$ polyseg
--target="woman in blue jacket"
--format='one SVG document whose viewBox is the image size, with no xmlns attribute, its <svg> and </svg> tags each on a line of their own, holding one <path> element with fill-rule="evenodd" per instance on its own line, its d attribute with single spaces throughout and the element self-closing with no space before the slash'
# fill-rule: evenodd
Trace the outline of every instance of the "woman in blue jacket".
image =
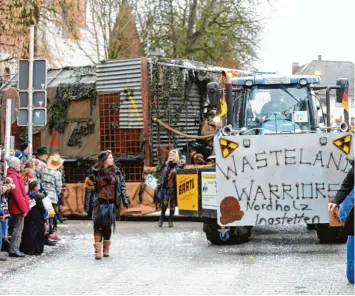
<svg viewBox="0 0 355 296">
<path fill-rule="evenodd" d="M 347 277 L 349 282 L 353 284 L 354 282 L 354 187 L 349 195 L 345 199 L 342 203 L 339 210 L 339 217 L 340 221 L 344 223 L 344 230 L 348 236 L 347 245 Z"/>
</svg>

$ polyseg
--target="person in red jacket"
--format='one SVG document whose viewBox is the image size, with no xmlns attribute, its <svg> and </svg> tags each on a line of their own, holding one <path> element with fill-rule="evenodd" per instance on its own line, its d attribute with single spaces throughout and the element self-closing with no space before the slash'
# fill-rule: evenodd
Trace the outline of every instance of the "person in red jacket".
<svg viewBox="0 0 355 296">
<path fill-rule="evenodd" d="M 7 173 L 7 177 L 11 178 L 15 186 L 12 190 L 8 202 L 8 206 L 12 221 L 13 232 L 12 232 L 10 245 L 9 252 L 9 257 L 23 257 L 26 255 L 19 250 L 20 247 L 22 234 L 24 226 L 24 219 L 28 213 L 30 209 L 30 199 L 27 194 L 20 173 L 21 163 L 19 159 L 13 156 L 6 158 L 5 159 L 8 165 Z"/>
</svg>

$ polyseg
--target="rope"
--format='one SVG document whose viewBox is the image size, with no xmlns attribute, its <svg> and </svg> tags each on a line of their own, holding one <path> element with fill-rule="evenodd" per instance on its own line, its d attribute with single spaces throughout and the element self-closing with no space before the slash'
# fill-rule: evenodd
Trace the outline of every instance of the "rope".
<svg viewBox="0 0 355 296">
<path fill-rule="evenodd" d="M 212 134 L 203 136 L 199 136 L 189 135 L 181 132 L 173 128 L 167 124 L 158 119 L 154 118 L 153 121 L 159 125 L 172 132 L 173 133 L 174 133 L 188 139 L 207 139 L 215 136 L 215 134 Z"/>
</svg>

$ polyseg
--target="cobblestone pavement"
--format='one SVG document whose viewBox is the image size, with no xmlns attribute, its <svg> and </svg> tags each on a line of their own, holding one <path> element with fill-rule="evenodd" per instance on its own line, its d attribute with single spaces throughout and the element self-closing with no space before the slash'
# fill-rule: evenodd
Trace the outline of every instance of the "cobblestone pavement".
<svg viewBox="0 0 355 296">
<path fill-rule="evenodd" d="M 175 228 L 169 229 L 166 225 L 160 230 L 155 222 L 130 221 L 117 223 L 116 232 L 113 236 L 111 256 L 98 261 L 93 258 L 91 221 L 68 221 L 60 226 L 62 239 L 57 247 L 46 247 L 45 253 L 39 257 L 27 257 L 23 259 L 9 258 L 7 262 L 0 262 L 0 294 L 144 294 L 302 294 L 354 294 L 353 286 L 348 284 L 345 275 L 345 245 L 322 245 L 318 243 L 315 231 L 310 231 L 303 227 L 281 229 L 264 227 L 254 229 L 251 242 L 237 246 L 212 246 L 205 240 L 201 222 L 175 222 Z"/>
</svg>

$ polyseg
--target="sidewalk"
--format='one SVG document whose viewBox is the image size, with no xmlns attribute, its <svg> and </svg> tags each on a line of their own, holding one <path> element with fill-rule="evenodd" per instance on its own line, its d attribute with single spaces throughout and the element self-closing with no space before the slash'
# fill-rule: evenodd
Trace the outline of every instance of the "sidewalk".
<svg viewBox="0 0 355 296">
<path fill-rule="evenodd" d="M 8 257 L 7 261 L 0 261 L 0 280 L 10 276 L 19 271 L 26 268 L 27 269 L 35 264 L 47 264 L 51 258 L 55 258 L 67 251 L 69 247 L 68 242 L 68 238 L 75 237 L 75 234 L 79 232 L 74 228 L 71 227 L 70 229 L 64 224 L 60 224 L 58 228 L 58 235 L 61 239 L 56 246 L 45 246 L 42 255 L 38 256 L 31 256 L 27 255 L 23 258 L 18 258 Z M 2 252 L 0 253 L 8 256 L 8 252 Z"/>
</svg>

